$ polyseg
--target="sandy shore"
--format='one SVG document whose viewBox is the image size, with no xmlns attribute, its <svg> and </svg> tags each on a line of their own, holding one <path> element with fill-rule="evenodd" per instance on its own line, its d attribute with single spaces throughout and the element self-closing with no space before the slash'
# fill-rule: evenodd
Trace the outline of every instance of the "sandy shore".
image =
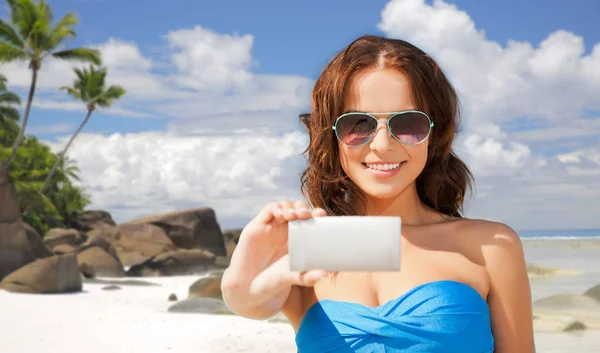
<svg viewBox="0 0 600 353">
<path fill-rule="evenodd" d="M 56 295 L 36 295 L 16 294 L 0 291 L 0 329 L 2 333 L 1 352 L 12 353 L 42 352 L 47 353 L 98 353 L 167 352 L 190 353 L 253 352 L 268 352 L 291 353 L 296 352 L 293 329 L 285 323 L 261 322 L 228 315 L 186 314 L 174 313 L 166 311 L 173 303 L 167 299 L 172 292 L 180 299 L 187 298 L 188 288 L 198 277 L 193 275 L 184 277 L 148 278 L 143 280 L 160 285 L 154 286 L 121 285 L 119 290 L 104 290 L 107 284 L 85 283 L 83 293 Z M 581 274 L 565 274 L 532 280 L 533 300 L 559 293 L 580 293 L 600 282 L 600 240 L 584 241 L 524 240 L 527 261 L 540 265 L 581 272 Z M 537 353 L 580 352 L 600 352 L 600 331 L 586 330 L 575 333 L 556 333 L 536 332 Z"/>
</svg>

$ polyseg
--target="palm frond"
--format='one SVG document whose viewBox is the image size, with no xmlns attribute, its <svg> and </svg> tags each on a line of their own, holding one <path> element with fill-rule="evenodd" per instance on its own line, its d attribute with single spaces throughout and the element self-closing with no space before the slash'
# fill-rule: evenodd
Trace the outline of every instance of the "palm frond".
<svg viewBox="0 0 600 353">
<path fill-rule="evenodd" d="M 9 24 L 0 19 L 0 41 L 3 41 L 11 45 L 19 48 L 25 46 L 21 38 Z"/>
<path fill-rule="evenodd" d="M 68 37 L 74 38 L 76 37 L 76 33 L 72 27 L 78 24 L 78 20 L 73 13 L 69 12 L 59 21 L 51 31 L 49 35 L 47 40 L 45 49 L 49 51 L 54 49 L 58 45 L 62 42 Z"/>
<path fill-rule="evenodd" d="M 99 50 L 86 48 L 74 48 L 76 49 L 71 49 L 52 53 L 52 56 L 61 59 L 87 62 L 91 62 L 97 65 L 101 65 L 101 55 Z"/>
<path fill-rule="evenodd" d="M 77 100 L 82 100 L 82 97 L 80 91 L 71 87 L 66 87 L 64 86 L 59 89 L 63 90 L 68 92 L 66 93 L 71 96 L 73 98 Z"/>
<path fill-rule="evenodd" d="M 0 42 L 0 63 L 4 63 L 11 62 L 17 60 L 25 60 L 28 58 L 26 53 L 22 49 L 18 48 L 6 43 Z"/>
</svg>

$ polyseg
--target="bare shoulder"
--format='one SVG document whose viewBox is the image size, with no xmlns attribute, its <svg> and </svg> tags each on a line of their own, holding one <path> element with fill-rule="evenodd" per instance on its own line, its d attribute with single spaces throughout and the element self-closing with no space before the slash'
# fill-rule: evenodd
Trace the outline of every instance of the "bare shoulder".
<svg viewBox="0 0 600 353">
<path fill-rule="evenodd" d="M 485 262 L 485 268 L 489 279 L 490 289 L 487 301 L 489 306 L 492 328 L 495 339 L 495 352 L 501 353 L 508 352 L 534 352 L 530 285 L 527 273 L 525 257 L 521 240 L 517 232 L 508 225 L 498 222 L 482 220 L 463 220 L 458 226 L 463 234 L 468 234 L 472 245 L 480 248 Z"/>
<path fill-rule="evenodd" d="M 478 219 L 463 219 L 456 222 L 456 226 L 455 233 L 463 239 L 467 239 L 473 246 L 483 249 L 485 257 L 492 256 L 507 256 L 497 252 L 503 253 L 508 252 L 518 257 L 522 256 L 522 245 L 521 240 L 517 232 L 509 226 L 503 223 L 493 221 Z"/>
</svg>

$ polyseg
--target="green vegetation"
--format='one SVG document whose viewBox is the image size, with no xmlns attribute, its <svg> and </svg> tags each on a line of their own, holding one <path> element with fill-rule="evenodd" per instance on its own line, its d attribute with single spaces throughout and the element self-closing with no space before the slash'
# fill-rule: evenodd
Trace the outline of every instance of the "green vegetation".
<svg viewBox="0 0 600 353">
<path fill-rule="evenodd" d="M 107 107 L 125 94 L 125 90 L 118 86 L 105 87 L 106 68 L 97 68 L 93 65 L 101 65 L 101 54 L 97 49 L 83 48 L 65 49 L 66 39 L 77 37 L 74 28 L 79 21 L 71 11 L 55 23 L 51 7 L 43 0 L 7 0 L 9 13 L 7 19 L 0 19 L 0 160 L 17 189 L 23 220 L 31 225 L 43 236 L 51 228 L 72 226 L 77 217 L 91 201 L 89 195 L 74 183 L 79 180 L 80 171 L 74 160 L 68 158 L 65 154 L 72 142 L 88 121 L 96 107 Z M 73 87 L 62 87 L 70 96 L 83 102 L 87 108 L 87 115 L 61 153 L 56 154 L 36 137 L 25 133 L 34 96 L 39 71 L 43 69 L 42 62 L 49 57 L 60 60 L 92 63 L 88 68 L 74 68 L 75 76 Z M 32 71 L 31 81 L 22 119 L 19 109 L 23 100 L 9 89 L 9 83 L 2 73 L 2 65 L 11 62 L 23 63 Z"/>
<path fill-rule="evenodd" d="M 24 114 L 18 134 L 15 140 L 11 154 L 5 164 L 7 168 L 12 164 L 24 136 L 35 91 L 38 72 L 44 59 L 50 56 L 61 60 L 91 62 L 98 65 L 102 64 L 100 54 L 96 49 L 79 48 L 64 50 L 58 50 L 64 43 L 67 38 L 76 38 L 76 33 L 73 28 L 79 22 L 73 13 L 68 13 L 53 26 L 53 12 L 49 5 L 43 0 L 36 2 L 32 0 L 7 0 L 9 11 L 9 23 L 0 19 L 0 63 L 4 63 L 16 61 L 21 62 L 26 62 L 32 71 L 32 77 L 29 94 Z"/>
</svg>

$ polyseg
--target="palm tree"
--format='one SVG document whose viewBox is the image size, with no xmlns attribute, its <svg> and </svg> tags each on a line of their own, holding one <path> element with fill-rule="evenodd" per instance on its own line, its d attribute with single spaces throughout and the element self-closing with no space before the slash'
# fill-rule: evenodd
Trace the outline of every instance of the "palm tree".
<svg viewBox="0 0 600 353">
<path fill-rule="evenodd" d="M 85 48 L 78 48 L 66 50 L 57 50 L 68 37 L 75 38 L 76 34 L 73 28 L 79 21 L 73 13 L 69 12 L 52 27 L 53 15 L 52 10 L 44 0 L 38 0 L 36 4 L 33 0 L 7 0 L 9 7 L 11 25 L 0 19 L 0 63 L 6 63 L 16 61 L 25 61 L 29 63 L 29 67 L 32 71 L 32 78 L 28 98 L 19 132 L 13 146 L 13 150 L 6 163 L 6 170 L 10 166 L 22 141 L 28 120 L 36 85 L 38 72 L 44 59 L 49 56 L 64 60 L 74 60 L 101 64 L 100 54 L 98 50 Z"/>
<path fill-rule="evenodd" d="M 58 165 L 75 138 L 87 123 L 92 113 L 95 111 L 96 107 L 100 107 L 104 108 L 110 106 L 114 101 L 119 99 L 126 93 L 125 89 L 119 86 L 115 86 L 105 87 L 105 81 L 107 73 L 106 68 L 101 68 L 97 70 L 93 65 L 90 65 L 89 70 L 85 68 L 82 70 L 74 67 L 74 71 L 77 77 L 74 81 L 73 87 L 61 87 L 61 90 L 66 90 L 69 95 L 73 98 L 81 101 L 87 105 L 87 115 L 81 124 L 62 151 L 58 154 L 55 162 L 40 191 L 43 192 L 54 174 Z"/>
<path fill-rule="evenodd" d="M 21 101 L 18 95 L 12 92 L 8 91 L 6 84 L 7 80 L 6 77 L 0 74 L 0 147 L 2 147 L 6 144 L 11 143 L 16 135 L 16 130 L 12 129 L 16 124 L 9 124 L 8 121 L 15 123 L 20 120 L 20 112 L 13 106 L 20 105 Z"/>
</svg>

